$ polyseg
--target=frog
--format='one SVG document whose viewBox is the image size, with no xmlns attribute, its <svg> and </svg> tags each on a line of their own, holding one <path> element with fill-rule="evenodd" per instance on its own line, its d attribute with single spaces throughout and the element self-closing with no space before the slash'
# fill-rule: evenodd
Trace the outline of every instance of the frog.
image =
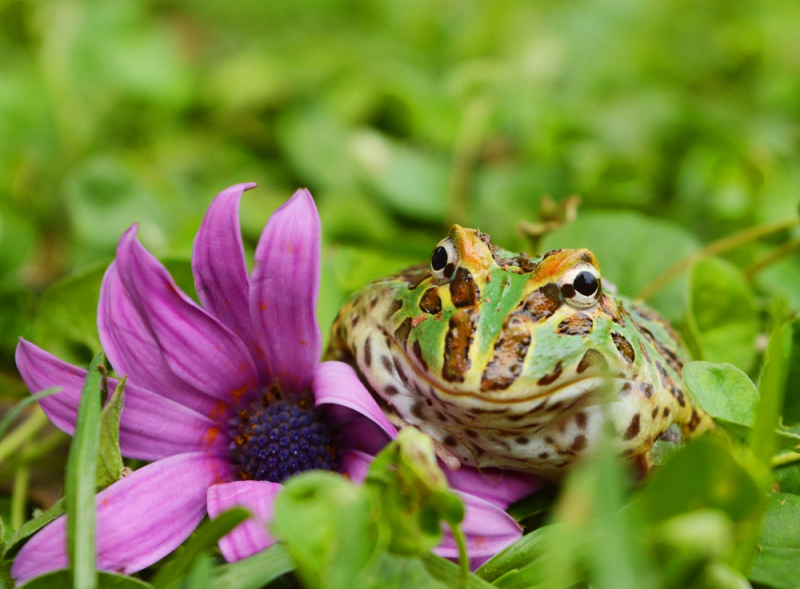
<svg viewBox="0 0 800 589">
<path fill-rule="evenodd" d="M 398 428 L 415 427 L 432 438 L 438 455 L 451 470 L 464 465 L 481 469 L 509 469 L 558 480 L 577 462 L 594 451 L 609 430 L 618 451 L 646 473 L 653 467 L 650 452 L 656 440 L 682 441 L 714 428 L 714 421 L 696 403 L 682 380 L 682 367 L 690 358 L 677 333 L 664 318 L 644 302 L 616 294 L 616 288 L 601 276 L 599 263 L 589 249 L 558 249 L 533 257 L 503 249 L 492 242 L 488 234 L 454 224 L 448 235 L 435 246 L 429 260 L 368 284 L 345 301 L 332 326 L 326 358 L 350 363 L 389 420 Z"/>
</svg>

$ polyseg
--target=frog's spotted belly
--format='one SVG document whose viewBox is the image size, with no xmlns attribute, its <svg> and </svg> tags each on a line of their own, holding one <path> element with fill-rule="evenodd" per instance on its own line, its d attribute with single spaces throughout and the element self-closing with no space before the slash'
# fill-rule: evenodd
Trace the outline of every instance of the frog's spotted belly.
<svg viewBox="0 0 800 589">
<path fill-rule="evenodd" d="M 679 376 L 682 366 L 680 347 L 665 322 L 646 308 L 599 292 L 591 304 L 571 305 L 564 301 L 572 295 L 562 276 L 586 266 L 593 257 L 585 250 L 554 252 L 551 260 L 501 259 L 482 235 L 454 227 L 455 238 L 461 238 L 461 263 L 448 280 L 436 280 L 426 268 L 413 268 L 403 274 L 374 283 L 346 304 L 333 327 L 330 356 L 346 359 L 356 366 L 391 420 L 398 426 L 413 425 L 431 436 L 460 461 L 473 466 L 514 468 L 558 478 L 565 467 L 595 446 L 605 419 L 612 422 L 621 452 L 645 456 L 658 436 L 676 422 L 687 436 L 712 426 L 708 417 L 692 403 Z M 517 260 L 512 270 L 506 262 Z"/>
</svg>

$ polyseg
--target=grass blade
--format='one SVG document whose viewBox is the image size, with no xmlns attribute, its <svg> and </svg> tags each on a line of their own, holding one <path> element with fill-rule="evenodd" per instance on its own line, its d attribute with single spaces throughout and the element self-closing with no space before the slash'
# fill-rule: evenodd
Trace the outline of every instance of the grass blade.
<svg viewBox="0 0 800 589">
<path fill-rule="evenodd" d="M 172 559 L 161 568 L 153 579 L 153 585 L 159 589 L 166 589 L 190 571 L 196 558 L 202 553 L 212 548 L 220 539 L 242 522 L 251 516 L 250 512 L 242 508 L 234 508 L 221 514 L 213 520 L 207 522 L 203 525 L 198 530 L 175 555 Z"/>
<path fill-rule="evenodd" d="M 98 354 L 91 362 L 82 392 L 77 417 L 74 438 L 70 447 L 67 465 L 65 492 L 67 519 L 67 545 L 70 565 L 73 571 L 74 589 L 96 589 L 98 582 L 96 567 L 95 536 L 95 500 L 97 456 L 100 438 L 101 395 L 105 384 L 105 372 L 102 365 L 104 355 Z"/>
<path fill-rule="evenodd" d="M 214 570 L 212 578 L 209 583 L 208 589 L 259 589 L 285 574 L 295 570 L 295 565 L 286 548 L 281 544 L 276 544 L 267 549 L 240 561 L 219 567 Z"/>
<path fill-rule="evenodd" d="M 22 412 L 30 405 L 38 400 L 56 393 L 60 391 L 61 387 L 52 387 L 47 389 L 43 390 L 24 399 L 15 405 L 4 417 L 0 423 L 0 438 L 2 437 L 7 429 Z"/>
</svg>

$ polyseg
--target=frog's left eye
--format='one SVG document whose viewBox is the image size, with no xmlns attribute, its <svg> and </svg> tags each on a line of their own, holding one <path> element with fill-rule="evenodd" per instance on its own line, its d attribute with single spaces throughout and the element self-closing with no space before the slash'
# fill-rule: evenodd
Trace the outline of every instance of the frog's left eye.
<svg viewBox="0 0 800 589">
<path fill-rule="evenodd" d="M 602 288 L 600 276 L 598 271 L 592 264 L 580 264 L 568 270 L 560 277 L 559 284 L 564 299 L 571 305 L 580 308 L 590 307 L 596 303 L 602 292 Z"/>
<path fill-rule="evenodd" d="M 439 242 L 431 255 L 430 264 L 431 271 L 435 279 L 440 280 L 449 280 L 453 275 L 459 260 L 459 255 L 454 243 L 449 237 Z"/>
</svg>

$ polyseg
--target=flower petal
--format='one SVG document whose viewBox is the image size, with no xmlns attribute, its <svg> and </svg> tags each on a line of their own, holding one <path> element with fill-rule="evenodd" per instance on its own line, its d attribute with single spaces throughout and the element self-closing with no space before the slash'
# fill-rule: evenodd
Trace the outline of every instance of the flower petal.
<svg viewBox="0 0 800 589">
<path fill-rule="evenodd" d="M 328 361 L 320 364 L 315 370 L 312 385 L 316 406 L 331 404 L 346 407 L 364 416 L 377 425 L 392 439 L 397 436 L 397 429 L 387 418 L 380 408 L 375 400 L 360 380 L 355 371 L 350 365 L 336 361 Z"/>
<path fill-rule="evenodd" d="M 123 456 L 144 460 L 156 460 L 178 454 L 197 451 L 221 454 L 227 454 L 228 434 L 220 429 L 214 421 L 155 393 L 128 383 L 125 389 L 124 406 L 120 421 L 120 448 Z M 39 400 L 39 404 L 52 422 L 60 429 L 70 434 L 74 433 L 75 423 L 81 392 L 87 371 L 66 363 L 27 341 L 21 339 L 16 352 L 17 366 L 27 386 L 33 393 L 55 386 L 61 387 L 62 391 Z M 109 379 L 109 387 L 114 388 L 118 382 L 114 379 Z"/>
<path fill-rule="evenodd" d="M 126 374 L 132 383 L 159 393 L 170 399 L 205 415 L 218 408 L 219 400 L 198 390 L 174 374 L 167 363 L 158 342 L 140 316 L 139 311 L 126 292 L 120 279 L 116 263 L 112 263 L 105 274 L 101 288 L 98 310 L 98 330 L 103 349 L 118 374 Z"/>
<path fill-rule="evenodd" d="M 503 509 L 507 508 L 510 504 L 536 491 L 549 484 L 547 480 L 537 476 L 528 474 L 491 468 L 479 470 L 475 468 L 463 465 L 460 469 L 453 471 L 447 468 L 442 469 L 447 477 L 450 485 L 453 489 L 464 491 L 481 498 Z"/>
<path fill-rule="evenodd" d="M 490 503 L 467 493 L 456 491 L 464 502 L 465 510 L 465 517 L 460 526 L 466 537 L 467 548 L 472 571 L 481 564 L 522 536 L 522 529 L 513 518 L 501 509 Z M 454 560 L 458 558 L 458 549 L 446 525 L 443 542 L 432 551 L 440 556 Z"/>
<path fill-rule="evenodd" d="M 277 541 L 268 533 L 267 528 L 273 517 L 273 507 L 275 498 L 283 487 L 281 484 L 264 481 L 235 481 L 230 483 L 215 485 L 209 488 L 207 494 L 207 504 L 209 516 L 213 519 L 226 510 L 239 506 L 246 508 L 253 514 L 253 518 L 249 519 L 238 526 L 219 541 L 220 550 L 228 562 L 238 561 L 267 548 Z"/>
<path fill-rule="evenodd" d="M 228 479 L 232 472 L 227 460 L 202 453 L 189 453 L 175 456 L 152 463 L 134 472 L 96 495 L 97 521 L 97 569 L 131 574 L 152 564 L 178 547 L 194 530 L 206 513 L 206 490 L 212 485 Z M 12 576 L 17 583 L 46 572 L 67 566 L 65 515 L 45 527 L 23 546 L 12 566 Z"/>
<path fill-rule="evenodd" d="M 242 339 L 248 347 L 258 367 L 262 382 L 268 382 L 267 366 L 255 333 L 250 313 L 249 296 L 249 283 L 239 222 L 239 204 L 243 192 L 256 187 L 255 182 L 235 185 L 219 193 L 209 207 L 195 238 L 192 259 L 192 265 L 196 289 L 204 308 Z"/>
<path fill-rule="evenodd" d="M 344 452 L 342 459 L 340 470 L 345 476 L 358 483 L 362 483 L 365 479 L 374 456 L 370 455 L 366 453 L 351 449 Z"/>
<path fill-rule="evenodd" d="M 272 215 L 261 236 L 255 254 L 255 263 L 251 278 L 250 294 L 251 314 L 256 333 L 262 346 L 273 377 L 286 392 L 302 393 L 310 384 L 314 368 L 319 361 L 321 353 L 321 333 L 316 318 L 316 309 L 319 287 L 320 263 L 320 220 L 313 200 L 308 190 L 300 189 Z"/>
<path fill-rule="evenodd" d="M 194 387 L 225 402 L 246 402 L 255 395 L 258 382 L 257 372 L 251 356 L 241 339 L 201 308 L 177 287 L 166 269 L 136 240 L 136 225 L 121 237 L 117 250 L 117 268 L 124 287 L 159 346 L 165 361 L 173 373 Z"/>
</svg>

